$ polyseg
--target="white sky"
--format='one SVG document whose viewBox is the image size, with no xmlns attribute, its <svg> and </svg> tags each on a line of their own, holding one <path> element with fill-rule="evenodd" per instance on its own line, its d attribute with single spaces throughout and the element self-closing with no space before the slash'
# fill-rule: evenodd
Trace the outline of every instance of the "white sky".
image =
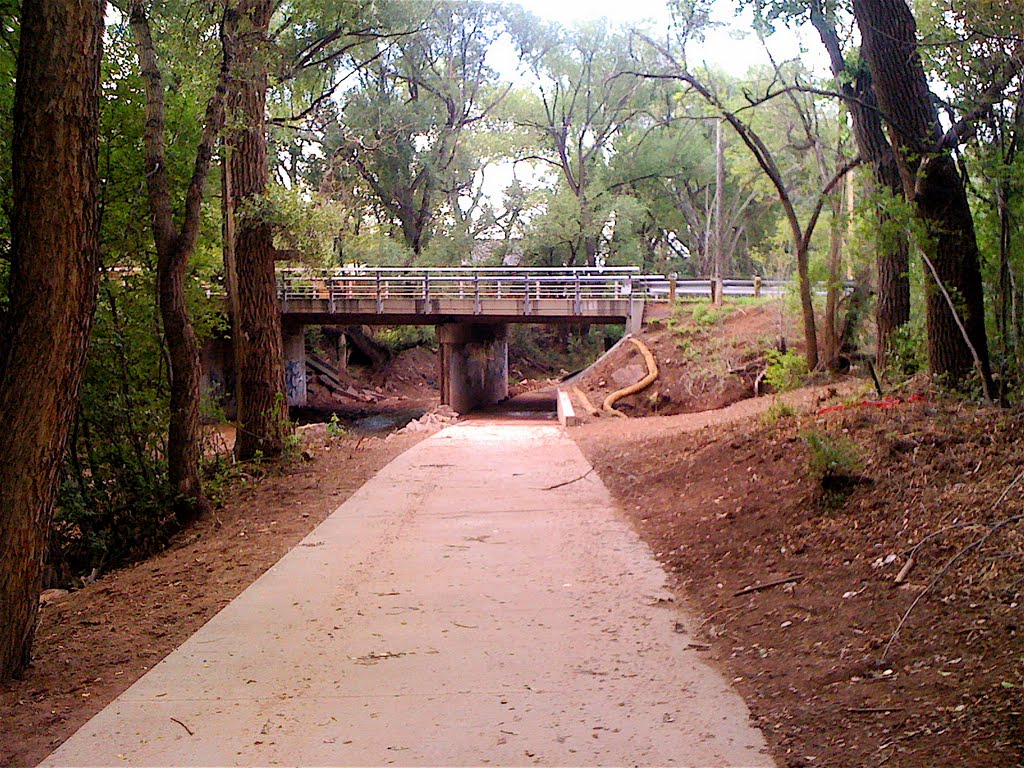
<svg viewBox="0 0 1024 768">
<path fill-rule="evenodd" d="M 701 60 L 737 76 L 745 74 L 751 66 L 759 64 L 768 65 L 769 61 L 760 43 L 751 31 L 749 11 L 738 18 L 734 12 L 738 4 L 733 0 L 717 0 L 713 19 L 726 25 L 711 32 L 703 46 L 693 46 L 689 52 L 692 65 Z M 664 0 L 513 0 L 517 3 L 540 17 L 565 24 L 603 18 L 615 23 L 628 25 L 647 20 L 668 24 L 670 16 Z M 806 62 L 823 73 L 827 72 L 827 61 L 819 40 L 782 29 L 768 39 L 773 54 L 779 62 L 802 55 Z M 801 40 L 806 40 L 807 51 L 801 55 Z"/>
</svg>

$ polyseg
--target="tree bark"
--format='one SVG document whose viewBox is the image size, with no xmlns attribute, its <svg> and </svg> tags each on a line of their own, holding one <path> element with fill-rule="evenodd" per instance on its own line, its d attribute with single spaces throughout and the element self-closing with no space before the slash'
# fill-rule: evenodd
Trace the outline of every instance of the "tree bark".
<svg viewBox="0 0 1024 768">
<path fill-rule="evenodd" d="M 222 57 L 219 82 L 207 105 L 203 134 L 197 150 L 180 231 L 175 223 L 165 148 L 165 114 L 164 85 L 143 0 L 133 0 L 130 6 L 130 19 L 147 94 L 145 143 L 147 185 L 157 257 L 158 298 L 170 365 L 170 412 L 167 455 L 169 479 L 175 494 L 175 514 L 180 522 L 187 523 L 208 511 L 209 503 L 203 494 L 200 472 L 201 448 L 201 364 L 199 344 L 187 305 L 185 286 L 189 261 L 196 245 L 201 221 L 201 206 L 215 142 L 224 124 L 224 101 L 229 64 L 226 48 Z"/>
<path fill-rule="evenodd" d="M 834 24 L 826 15 L 820 0 L 815 0 L 811 7 L 811 20 L 828 54 L 831 70 L 843 94 L 853 127 L 853 133 L 861 159 L 870 165 L 873 188 L 900 199 L 904 195 L 895 153 L 883 129 L 881 116 L 869 73 L 861 69 L 851 83 L 848 78 L 851 74 Z M 878 334 L 878 359 L 880 367 L 884 367 L 894 333 L 910 321 L 910 242 L 905 229 L 895 229 L 891 214 L 881 206 L 877 210 L 879 239 L 876 248 L 876 262 L 878 298 L 874 312 Z"/>
<path fill-rule="evenodd" d="M 29 662 L 50 525 L 61 460 L 76 409 L 98 286 L 98 103 L 104 3 L 94 0 L 40 0 L 22 5 L 14 116 L 12 247 L 9 306 L 0 335 L 0 623 L 0 681 L 21 673 Z"/>
<path fill-rule="evenodd" d="M 237 310 L 234 339 L 237 381 L 238 427 L 235 451 L 238 458 L 245 461 L 258 455 L 271 458 L 283 452 L 287 414 L 285 410 L 283 350 L 274 265 L 275 253 L 272 230 L 259 210 L 269 176 L 265 122 L 266 95 L 268 82 L 267 59 L 269 25 L 274 6 L 273 0 L 242 0 L 226 21 L 225 34 L 232 48 L 233 70 L 228 82 L 227 102 L 231 129 L 227 138 L 230 187 L 229 214 L 234 220 L 234 271 L 236 275 Z"/>
<path fill-rule="evenodd" d="M 915 20 L 905 0 L 854 0 L 854 12 L 863 40 L 862 51 L 870 69 L 876 95 L 895 147 L 903 190 L 926 230 L 921 246 L 933 263 L 938 279 L 950 294 L 966 330 L 966 340 L 936 280 L 926 281 L 926 313 L 930 370 L 953 385 L 962 384 L 975 364 L 971 346 L 978 357 L 979 374 L 986 392 L 991 396 L 992 388 L 984 314 L 983 289 L 973 220 L 964 185 L 949 149 L 943 145 L 943 135 L 917 47 Z"/>
<path fill-rule="evenodd" d="M 710 230 L 713 240 L 712 259 L 712 293 L 714 306 L 721 306 L 723 302 L 723 283 L 725 264 L 725 250 L 726 246 L 724 234 L 725 218 L 725 169 L 723 135 L 724 131 L 723 119 L 716 120 L 715 143 L 716 169 L 715 184 L 715 193 L 713 207 L 713 224 Z"/>
<path fill-rule="evenodd" d="M 831 371 L 837 370 L 841 351 L 838 317 L 838 313 L 842 284 L 841 266 L 846 224 L 842 209 L 842 201 L 850 180 L 844 179 L 833 194 L 831 202 L 832 217 L 830 225 L 830 245 L 828 263 L 828 281 L 826 289 L 826 301 L 823 322 L 823 332 L 821 364 L 824 369 Z"/>
<path fill-rule="evenodd" d="M 812 3 L 811 19 L 829 55 L 831 70 L 842 93 L 853 124 L 853 132 L 860 156 L 871 166 L 874 189 L 898 198 L 902 197 L 903 191 L 895 152 L 885 135 L 870 74 L 862 69 L 856 73 L 852 83 L 848 81 L 851 73 L 841 49 L 840 41 L 833 22 L 827 18 L 821 0 Z M 876 279 L 877 291 L 876 314 L 877 338 L 877 358 L 880 367 L 884 366 L 893 333 L 910 321 L 909 238 L 905 230 L 896 230 L 890 213 L 880 206 L 877 210 Z"/>
</svg>

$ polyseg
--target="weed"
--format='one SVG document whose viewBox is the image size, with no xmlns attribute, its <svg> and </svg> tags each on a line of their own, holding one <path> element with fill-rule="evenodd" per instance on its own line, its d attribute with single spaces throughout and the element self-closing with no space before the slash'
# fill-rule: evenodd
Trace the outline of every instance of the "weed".
<svg viewBox="0 0 1024 768">
<path fill-rule="evenodd" d="M 766 426 L 770 426 L 781 420 L 795 416 L 797 412 L 790 406 L 776 398 L 761 417 L 762 424 Z"/>
<path fill-rule="evenodd" d="M 848 477 L 854 476 L 861 465 L 856 445 L 850 438 L 844 435 L 835 435 L 817 430 L 811 430 L 803 433 L 801 437 L 809 450 L 809 468 L 812 478 L 823 482 L 826 478 L 843 476 Z"/>
<path fill-rule="evenodd" d="M 326 431 L 328 436 L 333 439 L 344 437 L 347 433 L 346 427 L 340 423 L 337 413 L 332 413 L 330 420 L 326 423 Z"/>
<path fill-rule="evenodd" d="M 855 485 L 863 480 L 858 473 L 862 464 L 856 444 L 847 436 L 831 434 L 817 430 L 810 430 L 803 433 L 801 437 L 808 449 L 808 472 L 812 479 L 819 485 L 820 501 L 825 508 L 834 509 L 841 507 Z"/>
<path fill-rule="evenodd" d="M 712 304 L 706 304 L 702 303 L 696 305 L 692 310 L 690 319 L 692 324 L 700 328 L 706 328 L 716 324 L 722 320 L 726 315 L 730 314 L 732 310 L 724 306 L 716 307 Z"/>
</svg>

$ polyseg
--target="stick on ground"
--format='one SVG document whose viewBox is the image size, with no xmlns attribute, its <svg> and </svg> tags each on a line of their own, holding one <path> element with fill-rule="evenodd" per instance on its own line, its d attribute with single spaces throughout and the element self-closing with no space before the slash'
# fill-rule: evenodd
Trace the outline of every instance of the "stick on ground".
<svg viewBox="0 0 1024 768">
<path fill-rule="evenodd" d="M 733 593 L 733 597 L 736 597 L 769 589 L 786 584 L 800 581 L 804 578 L 803 575 L 797 574 L 785 578 L 758 585 L 754 585 L 746 587 L 738 591 Z"/>
</svg>

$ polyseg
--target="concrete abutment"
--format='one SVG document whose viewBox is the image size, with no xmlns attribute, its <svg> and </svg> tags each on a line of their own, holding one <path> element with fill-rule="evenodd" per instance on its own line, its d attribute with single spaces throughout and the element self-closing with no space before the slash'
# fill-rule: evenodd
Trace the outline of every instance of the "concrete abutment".
<svg viewBox="0 0 1024 768">
<path fill-rule="evenodd" d="M 503 323 L 450 323 L 437 325 L 437 337 L 440 347 L 441 401 L 459 413 L 466 413 L 478 407 L 500 402 L 508 397 L 508 325 Z"/>
</svg>

